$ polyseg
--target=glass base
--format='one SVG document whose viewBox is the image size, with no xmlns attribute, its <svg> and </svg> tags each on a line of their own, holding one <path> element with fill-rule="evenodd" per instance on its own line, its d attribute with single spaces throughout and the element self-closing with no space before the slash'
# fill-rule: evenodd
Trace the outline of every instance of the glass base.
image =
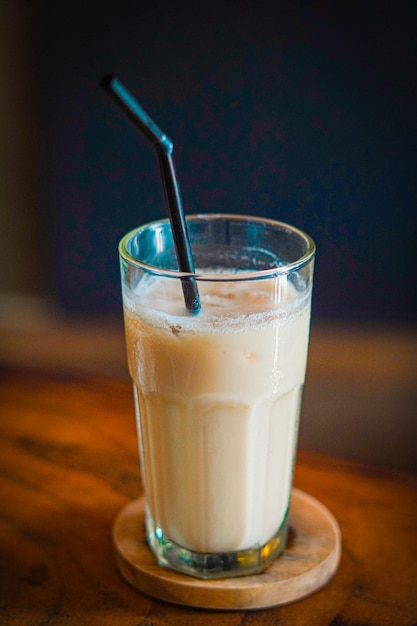
<svg viewBox="0 0 417 626">
<path fill-rule="evenodd" d="M 272 539 L 262 546 L 257 545 L 248 549 L 230 552 L 212 553 L 199 553 L 180 546 L 168 538 L 160 527 L 154 525 L 151 517 L 148 513 L 145 517 L 146 531 L 148 543 L 160 566 L 172 569 L 176 571 L 202 579 L 210 579 L 234 577 L 261 573 L 281 554 L 285 547 L 287 539 L 287 514 L 283 523 Z"/>
</svg>

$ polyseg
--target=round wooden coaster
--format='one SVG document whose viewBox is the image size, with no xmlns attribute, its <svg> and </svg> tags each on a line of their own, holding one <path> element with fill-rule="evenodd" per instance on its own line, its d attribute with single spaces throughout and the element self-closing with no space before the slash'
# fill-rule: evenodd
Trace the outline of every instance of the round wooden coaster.
<svg viewBox="0 0 417 626">
<path fill-rule="evenodd" d="M 325 585 L 335 573 L 341 557 L 341 537 L 339 527 L 334 517 L 324 505 L 307 493 L 293 488 L 289 518 L 289 535 L 288 544 L 282 555 L 261 574 L 215 580 L 202 580 L 160 567 L 147 544 L 144 526 L 144 498 L 135 500 L 122 509 L 115 521 L 113 528 L 113 539 L 117 566 L 125 580 L 141 591 L 153 597 L 176 604 L 209 609 L 232 610 L 243 610 L 267 608 L 290 603 L 307 596 Z"/>
</svg>

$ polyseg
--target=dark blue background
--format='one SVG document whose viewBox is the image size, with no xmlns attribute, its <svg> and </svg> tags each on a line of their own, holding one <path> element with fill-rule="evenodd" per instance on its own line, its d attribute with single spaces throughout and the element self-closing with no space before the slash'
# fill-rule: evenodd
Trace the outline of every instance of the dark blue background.
<svg viewBox="0 0 417 626">
<path fill-rule="evenodd" d="M 315 319 L 409 321 L 415 318 L 414 274 L 415 266 L 416 187 L 415 182 L 416 62 L 414 2 L 315 3 L 275 2 L 170 3 L 121 1 L 113 4 L 44 1 L 39 16 L 42 42 L 41 77 L 46 145 L 45 204 L 50 230 L 48 234 L 52 289 L 62 306 L 71 312 L 112 314 L 120 311 L 117 243 L 121 236 L 139 223 L 166 216 L 157 162 L 152 150 L 97 85 L 102 74 L 115 73 L 139 99 L 144 107 L 174 142 L 174 154 L 186 212 L 231 212 L 267 216 L 298 225 L 314 237 L 318 248 L 315 281 L 314 311 Z"/>
</svg>

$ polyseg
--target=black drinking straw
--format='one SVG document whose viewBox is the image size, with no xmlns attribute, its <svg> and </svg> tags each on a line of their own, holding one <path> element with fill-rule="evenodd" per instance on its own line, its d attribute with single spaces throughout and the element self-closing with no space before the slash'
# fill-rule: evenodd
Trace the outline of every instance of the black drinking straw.
<svg viewBox="0 0 417 626">
<path fill-rule="evenodd" d="M 194 266 L 186 223 L 184 215 L 179 185 L 176 176 L 173 155 L 173 143 L 159 128 L 148 115 L 133 96 L 115 76 L 104 76 L 100 82 L 101 86 L 113 99 L 120 108 L 149 141 L 155 149 L 157 153 L 165 195 L 175 247 L 178 265 L 181 272 L 194 273 Z M 186 308 L 192 313 L 198 313 L 201 307 L 199 294 L 196 282 L 193 278 L 181 278 Z"/>
</svg>

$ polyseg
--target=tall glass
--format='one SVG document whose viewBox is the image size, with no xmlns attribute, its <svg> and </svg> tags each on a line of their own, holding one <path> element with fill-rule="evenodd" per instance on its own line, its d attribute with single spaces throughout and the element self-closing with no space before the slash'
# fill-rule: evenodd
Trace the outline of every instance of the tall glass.
<svg viewBox="0 0 417 626">
<path fill-rule="evenodd" d="M 205 579 L 243 575 L 263 571 L 285 548 L 301 398 L 306 368 L 315 245 L 310 237 L 296 228 L 268 219 L 236 215 L 206 214 L 186 218 L 196 269 L 195 275 L 178 273 L 171 228 L 168 219 L 147 224 L 126 235 L 119 245 L 128 363 L 133 382 L 142 480 L 145 496 L 147 541 L 160 565 Z M 182 281 L 195 279 L 201 299 L 201 311 L 194 316 L 185 309 Z"/>
</svg>

